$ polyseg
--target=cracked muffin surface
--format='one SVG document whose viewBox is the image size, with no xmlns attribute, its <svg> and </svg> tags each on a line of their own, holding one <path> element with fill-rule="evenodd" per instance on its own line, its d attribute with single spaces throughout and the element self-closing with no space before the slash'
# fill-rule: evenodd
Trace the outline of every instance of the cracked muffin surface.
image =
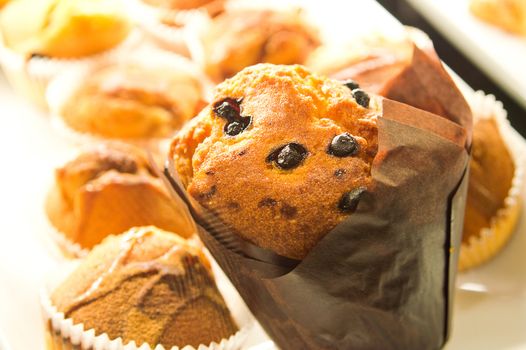
<svg viewBox="0 0 526 350">
<path fill-rule="evenodd" d="M 193 227 L 186 220 L 180 208 L 175 205 L 160 178 L 154 173 L 144 152 L 133 146 L 114 142 L 100 144 L 86 149 L 74 159 L 55 171 L 55 183 L 47 197 L 45 209 L 51 224 L 70 241 L 78 244 L 83 248 L 90 248 L 101 241 L 107 235 L 120 233 L 134 226 L 147 225 L 155 225 L 161 228 L 177 232 L 186 237 L 193 233 Z"/>
<path fill-rule="evenodd" d="M 245 69 L 217 87 L 212 104 L 207 107 L 178 133 L 172 142 L 170 155 L 185 187 L 192 198 L 214 213 L 240 236 L 258 246 L 269 249 L 281 255 L 298 259 L 304 258 L 320 239 L 355 210 L 360 197 L 371 185 L 371 164 L 377 152 L 377 136 L 376 117 L 379 112 L 379 101 L 354 85 L 320 77 L 299 66 L 286 66 L 267 64 L 260 64 Z"/>
<path fill-rule="evenodd" d="M 134 62 L 127 62 L 102 67 L 89 76 L 82 85 L 64 104 L 61 109 L 60 114 L 66 124 L 76 131 L 89 133 L 103 137 L 127 139 L 165 137 L 169 136 L 187 120 L 196 114 L 204 104 L 203 99 L 203 86 L 197 77 L 190 73 L 185 71 L 184 67 L 177 69 L 168 69 L 158 66 L 141 64 Z"/>
<path fill-rule="evenodd" d="M 93 328 L 97 335 L 105 333 L 112 339 L 121 337 L 125 343 L 135 340 L 137 348 L 147 341 L 152 348 L 159 344 L 170 350 L 174 346 L 184 347 L 190 345 L 196 348 L 201 344 L 209 345 L 212 341 L 219 342 L 237 332 L 237 327 L 213 279 L 209 263 L 200 247 L 190 241 L 185 240 L 176 234 L 153 227 L 138 227 L 117 236 L 110 236 L 92 250 L 73 272 L 55 289 L 51 296 L 52 302 L 59 312 L 63 312 L 66 318 L 71 318 L 75 324 L 83 323 L 86 330 Z"/>
</svg>

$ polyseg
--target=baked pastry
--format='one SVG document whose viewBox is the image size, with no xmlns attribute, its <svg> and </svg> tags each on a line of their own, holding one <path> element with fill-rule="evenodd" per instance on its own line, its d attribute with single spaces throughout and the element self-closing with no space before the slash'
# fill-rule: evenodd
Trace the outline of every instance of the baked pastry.
<svg viewBox="0 0 526 350">
<path fill-rule="evenodd" d="M 78 244 L 82 248 L 90 248 L 104 239 L 107 235 L 120 233 L 134 226 L 147 225 L 155 225 L 164 229 L 177 232 L 184 237 L 190 236 L 194 231 L 191 223 L 187 221 L 182 210 L 175 205 L 160 178 L 155 175 L 144 153 L 139 149 L 129 145 L 114 143 L 95 145 L 60 168 L 55 173 L 56 182 L 48 195 L 46 203 L 46 212 L 52 225 L 71 242 Z"/>
<path fill-rule="evenodd" d="M 510 32 L 521 35 L 526 35 L 526 0 L 470 0 L 470 9 L 473 14 L 484 21 Z"/>
<path fill-rule="evenodd" d="M 300 11 L 282 11 L 251 9 L 234 9 L 226 11 L 214 19 L 203 38 L 205 70 L 214 80 L 220 81 L 232 76 L 245 67 L 264 62 L 279 64 L 302 64 L 309 54 L 319 43 L 317 31 L 306 23 Z"/>
<path fill-rule="evenodd" d="M 513 191 L 517 174 L 514 160 L 501 134 L 498 119 L 493 116 L 489 118 L 479 118 L 474 125 L 473 135 L 472 157 L 470 163 L 470 174 L 463 233 L 459 264 L 459 269 L 464 270 L 479 265 L 494 256 L 502 248 L 512 235 L 519 216 L 520 208 L 520 198 Z"/>
<path fill-rule="evenodd" d="M 169 136 L 187 120 L 194 116 L 203 106 L 203 88 L 199 79 L 193 74 L 187 71 L 184 66 L 167 68 L 162 66 L 140 64 L 136 62 L 122 62 L 104 67 L 92 73 L 61 107 L 60 115 L 67 126 L 78 132 L 87 133 L 106 138 L 132 139 L 143 138 L 156 138 Z"/>
<path fill-rule="evenodd" d="M 26 57 L 41 56 L 56 58 L 78 58 L 102 52 L 117 46 L 129 35 L 131 24 L 125 14 L 125 9 L 120 0 L 18 0 L 10 3 L 2 12 L 0 16 L 0 26 L 5 46 Z"/>
<path fill-rule="evenodd" d="M 205 208 L 217 214 L 222 221 L 247 241 L 290 258 L 302 259 L 321 238 L 354 211 L 362 194 L 371 186 L 371 163 L 377 151 L 377 134 L 376 117 L 379 112 L 376 99 L 355 86 L 317 76 L 300 66 L 261 64 L 245 69 L 217 87 L 212 104 L 205 108 L 178 133 L 172 142 L 170 156 L 179 175 L 190 196 Z M 244 187 L 251 191 L 238 191 Z"/>
<path fill-rule="evenodd" d="M 111 339 L 122 337 L 124 345 L 133 340 L 138 348 L 145 342 L 153 348 L 160 344 L 166 349 L 190 345 L 196 348 L 201 344 L 218 343 L 236 333 L 237 327 L 225 303 L 214 282 L 209 263 L 203 254 L 202 250 L 175 234 L 152 227 L 132 228 L 122 235 L 108 237 L 90 253 L 70 275 L 52 292 L 51 301 L 54 306 L 75 324 L 82 323 L 85 330 L 93 329 L 97 335 L 104 333 Z"/>
</svg>

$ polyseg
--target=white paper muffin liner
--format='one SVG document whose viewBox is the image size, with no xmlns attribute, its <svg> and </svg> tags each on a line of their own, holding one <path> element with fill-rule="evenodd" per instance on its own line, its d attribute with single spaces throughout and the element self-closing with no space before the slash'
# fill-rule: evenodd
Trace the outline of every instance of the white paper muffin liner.
<svg viewBox="0 0 526 350">
<path fill-rule="evenodd" d="M 487 95 L 481 91 L 477 91 L 468 98 L 475 120 L 480 119 L 495 119 L 501 135 L 511 154 L 515 165 L 515 171 L 511 187 L 504 202 L 504 207 L 498 210 L 495 216 L 492 218 L 490 227 L 483 228 L 478 236 L 471 237 L 468 243 L 462 243 L 460 252 L 459 265 L 459 270 L 463 271 L 479 265 L 495 256 L 509 240 L 512 235 L 520 214 L 522 202 L 521 197 L 521 192 L 524 175 L 524 163 L 526 159 L 524 155 L 524 148 L 519 141 L 514 137 L 512 128 L 507 118 L 507 114 L 501 102 L 496 100 L 493 95 Z"/>
<path fill-rule="evenodd" d="M 187 45 L 187 39 L 189 27 L 195 28 L 203 25 L 208 19 L 208 14 L 203 10 L 185 10 L 177 11 L 159 8 L 149 5 L 140 0 L 130 0 L 130 10 L 132 17 L 139 27 L 161 47 L 183 55 L 189 56 L 189 51 Z M 180 23 L 181 27 L 170 26 L 162 22 L 162 18 L 171 20 L 175 23 Z"/>
<path fill-rule="evenodd" d="M 46 89 L 51 80 L 64 71 L 73 68 L 78 68 L 89 67 L 93 65 L 122 55 L 128 52 L 138 45 L 142 37 L 141 33 L 136 30 L 132 30 L 128 36 L 122 43 L 115 47 L 106 51 L 97 54 L 75 59 L 66 59 L 42 58 L 36 57 L 28 60 L 25 56 L 16 52 L 5 46 L 0 35 L 0 64 L 9 82 L 18 93 L 26 97 L 31 101 L 41 107 L 47 108 L 45 97 Z"/>
<path fill-rule="evenodd" d="M 59 248 L 62 254 L 65 258 L 72 259 L 83 258 L 89 253 L 89 249 L 83 247 L 79 244 L 70 240 L 67 236 L 56 228 L 47 217 L 46 214 L 47 227 L 46 227 L 48 235 Z"/>
<path fill-rule="evenodd" d="M 106 333 L 97 334 L 96 330 L 92 329 L 85 330 L 83 323 L 74 323 L 72 319 L 68 318 L 53 305 L 50 297 L 52 290 L 60 284 L 78 265 L 80 261 L 76 260 L 62 266 L 62 269 L 51 275 L 47 283 L 40 291 L 40 301 L 43 318 L 46 329 L 46 341 L 48 350 L 62 350 L 71 349 L 94 350 L 237 350 L 241 349 L 254 322 L 252 318 L 240 320 L 237 316 L 235 311 L 231 313 L 241 329 L 227 339 L 223 339 L 219 342 L 213 342 L 209 344 L 201 344 L 197 348 L 190 346 L 166 348 L 160 344 L 153 346 L 147 343 L 137 344 L 133 341 L 125 343 L 122 338 L 111 339 Z M 235 290 L 226 291 L 220 288 L 220 291 L 226 299 L 231 297 L 233 293 L 238 294 Z M 219 289 L 220 283 L 217 284 Z"/>
<path fill-rule="evenodd" d="M 82 85 L 86 78 L 95 70 L 107 65 L 119 62 L 119 58 L 114 58 L 90 66 L 79 67 L 65 71 L 52 80 L 46 91 L 46 102 L 49 107 L 52 125 L 57 132 L 74 146 L 81 146 L 108 141 L 118 141 L 135 145 L 157 154 L 165 154 L 169 146 L 170 135 L 163 137 L 137 138 L 110 138 L 92 133 L 78 131 L 68 126 L 60 115 L 64 105 Z M 203 99 L 209 102 L 213 85 L 195 64 L 188 59 L 179 55 L 148 46 L 144 46 L 132 52 L 133 56 L 120 60 L 127 62 L 135 62 L 149 66 L 163 66 L 169 68 L 179 69 L 183 68 L 185 72 L 192 74 L 201 82 Z"/>
</svg>

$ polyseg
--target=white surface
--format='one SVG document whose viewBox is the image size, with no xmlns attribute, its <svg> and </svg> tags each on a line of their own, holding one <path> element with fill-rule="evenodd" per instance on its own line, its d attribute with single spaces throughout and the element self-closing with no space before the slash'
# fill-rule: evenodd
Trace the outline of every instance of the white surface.
<svg viewBox="0 0 526 350">
<path fill-rule="evenodd" d="M 46 234 L 43 201 L 48 185 L 52 180 L 54 166 L 71 154 L 71 147 L 52 130 L 47 116 L 34 109 L 12 93 L 0 75 L 0 159 L 2 163 L 0 174 L 0 207 L 2 228 L 0 234 L 0 330 L 12 350 L 43 350 L 43 330 L 38 301 L 38 292 L 46 275 L 62 262 L 60 255 Z M 495 349 L 508 350 L 526 349 L 526 226 L 524 212 L 519 229 L 509 246 L 491 263 L 462 277 L 462 281 L 475 284 L 486 292 L 475 292 L 457 291 L 453 334 L 447 350 Z M 326 24 L 325 35 L 335 41 L 347 40 L 352 36 L 367 33 L 379 27 L 392 34 L 401 31 L 399 24 L 374 2 L 362 0 L 335 1 L 312 1 L 307 2 L 318 21 Z M 265 340 L 261 332 L 256 329 L 252 332 L 251 345 L 260 344 L 256 350 L 273 350 L 272 343 L 260 343 Z M 523 138 L 517 137 L 520 143 L 524 144 Z M 352 16 L 352 26 L 348 23 Z"/>
<path fill-rule="evenodd" d="M 408 0 L 411 4 L 459 49 L 466 55 L 521 104 L 526 108 L 526 38 L 505 32 L 499 28 L 484 22 L 473 16 L 469 10 L 469 0 Z"/>
</svg>

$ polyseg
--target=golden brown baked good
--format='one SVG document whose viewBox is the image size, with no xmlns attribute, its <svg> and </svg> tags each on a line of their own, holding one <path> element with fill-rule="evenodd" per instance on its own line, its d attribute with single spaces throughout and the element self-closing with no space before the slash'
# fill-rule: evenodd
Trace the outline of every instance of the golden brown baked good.
<svg viewBox="0 0 526 350">
<path fill-rule="evenodd" d="M 165 137 L 169 136 L 187 120 L 194 116 L 204 106 L 202 86 L 198 78 L 183 67 L 167 69 L 161 66 L 147 65 L 132 62 L 124 63 L 120 62 L 100 69 L 91 74 L 63 105 L 60 114 L 67 126 L 77 131 L 103 137 L 124 139 Z"/>
<path fill-rule="evenodd" d="M 119 337 L 123 338 L 124 343 L 135 341 L 137 348 L 146 341 L 152 348 L 161 343 L 167 350 L 175 346 L 183 347 L 189 345 L 196 347 L 200 344 L 209 344 L 229 337 L 237 331 L 237 327 L 231 316 L 221 295 L 215 285 L 209 265 L 201 250 L 175 234 L 163 231 L 153 227 L 133 228 L 128 232 L 118 236 L 110 236 L 97 246 L 90 253 L 70 275 L 51 295 L 52 304 L 75 323 L 83 323 L 85 330 L 93 328 L 97 335 L 105 333 L 112 339 Z"/>
<path fill-rule="evenodd" d="M 501 28 L 507 31 L 521 35 L 526 35 L 526 0 L 470 0 L 470 9 L 473 14 L 484 21 Z"/>
<path fill-rule="evenodd" d="M 243 238 L 261 247 L 270 249 L 284 256 L 302 259 L 317 242 L 355 209 L 361 195 L 371 184 L 371 163 L 377 151 L 377 101 L 359 89 L 312 74 L 301 66 L 260 64 L 245 69 L 217 87 L 212 103 L 182 129 L 173 140 L 170 153 L 182 181 L 191 196 L 203 206 L 214 212 Z M 250 189 L 240 192 L 240 188 Z"/>
<path fill-rule="evenodd" d="M 15 51 L 28 57 L 35 55 L 57 58 L 76 58 L 94 54 L 110 49 L 118 45 L 128 36 L 131 26 L 122 3 L 118 0 L 17 0 L 9 3 L 2 12 L 0 16 L 0 26 L 5 45 Z"/>
<path fill-rule="evenodd" d="M 177 232 L 186 238 L 194 232 L 193 228 L 181 211 L 174 203 L 162 182 L 153 172 L 144 153 L 139 149 L 129 145 L 114 143 L 96 145 L 83 152 L 75 159 L 56 170 L 56 184 L 49 193 L 46 203 L 46 212 L 52 224 L 71 241 L 77 243 L 84 248 L 90 248 L 101 241 L 107 235 L 120 233 L 134 226 L 155 225 L 164 229 Z"/>
<path fill-rule="evenodd" d="M 496 215 L 498 210 L 504 207 L 504 201 L 511 187 L 515 169 L 512 157 L 504 142 L 494 119 L 480 119 L 475 124 L 473 130 L 472 158 L 470 164 L 470 176 L 463 235 L 463 242 L 468 243 L 471 237 L 480 235 L 482 229 L 491 227 L 491 221 Z"/>
<path fill-rule="evenodd" d="M 300 11 L 281 11 L 250 9 L 239 9 L 237 10 L 228 10 L 215 18 L 203 39 L 205 67 L 207 73 L 216 81 L 220 81 L 232 76 L 245 67 L 258 63 L 264 62 L 278 64 L 302 64 L 309 54 L 319 43 L 317 32 L 306 23 Z"/>
</svg>

